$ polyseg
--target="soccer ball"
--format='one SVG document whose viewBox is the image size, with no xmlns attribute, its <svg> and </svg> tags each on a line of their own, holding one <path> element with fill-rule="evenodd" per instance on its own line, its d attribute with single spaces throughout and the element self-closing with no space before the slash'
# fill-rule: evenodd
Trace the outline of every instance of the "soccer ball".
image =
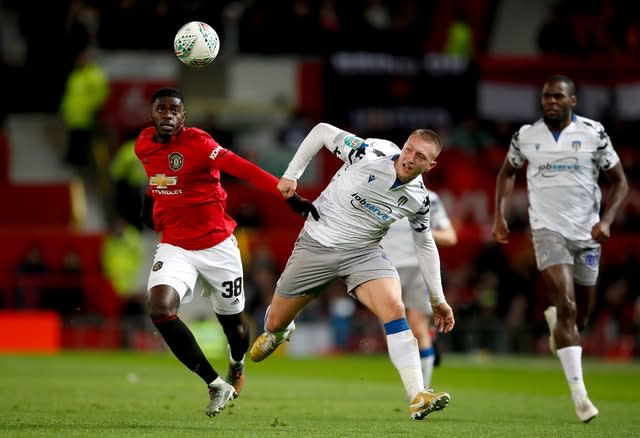
<svg viewBox="0 0 640 438">
<path fill-rule="evenodd" d="M 220 44 L 219 38 L 215 30 L 210 26 L 204 22 L 192 21 L 182 26 L 178 31 L 174 39 L 174 51 L 178 59 L 185 64 L 192 67 L 203 67 L 209 65 L 216 57 L 218 53 Z"/>
</svg>

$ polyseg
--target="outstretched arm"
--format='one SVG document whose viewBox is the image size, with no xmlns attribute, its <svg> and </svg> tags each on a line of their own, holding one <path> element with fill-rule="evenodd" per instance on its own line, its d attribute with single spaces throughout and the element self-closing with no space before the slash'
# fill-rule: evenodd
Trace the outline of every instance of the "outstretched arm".
<svg viewBox="0 0 640 438">
<path fill-rule="evenodd" d="M 265 171 L 253 163 L 241 157 L 230 151 L 225 154 L 222 164 L 221 170 L 239 178 L 247 181 L 259 189 L 273 194 L 280 197 L 281 193 L 278 189 L 278 181 L 276 177 Z M 310 213 L 315 220 L 319 220 L 319 215 L 312 203 L 308 200 L 297 195 L 294 191 L 287 199 L 287 205 L 295 212 L 306 218 Z"/>
<path fill-rule="evenodd" d="M 280 193 L 277 189 L 278 181 L 276 177 L 261 168 L 255 164 L 243 158 L 232 152 L 227 150 L 220 164 L 220 170 L 248 182 L 255 187 L 262 191 L 269 192 L 280 197 Z"/>
<path fill-rule="evenodd" d="M 331 145 L 336 137 L 342 130 L 326 123 L 320 123 L 313 127 L 301 143 L 299 147 L 284 173 L 283 178 L 296 182 L 303 173 L 311 159 L 326 145 Z"/>
</svg>

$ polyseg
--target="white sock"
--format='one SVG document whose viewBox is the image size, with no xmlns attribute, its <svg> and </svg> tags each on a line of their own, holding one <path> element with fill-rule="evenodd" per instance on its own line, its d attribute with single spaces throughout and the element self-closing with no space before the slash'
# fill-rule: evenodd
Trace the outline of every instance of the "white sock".
<svg viewBox="0 0 640 438">
<path fill-rule="evenodd" d="M 426 388 L 430 387 L 433 371 L 435 355 L 431 355 L 429 356 L 420 358 L 421 366 L 423 377 L 424 383 L 424 387 Z"/>
<path fill-rule="evenodd" d="M 582 348 L 581 346 L 570 346 L 557 350 L 557 355 L 562 365 L 564 373 L 571 391 L 572 397 L 575 401 L 576 397 L 586 395 L 587 393 L 583 378 L 583 373 L 581 360 Z"/>
<path fill-rule="evenodd" d="M 409 402 L 413 399 L 417 393 L 424 389 L 424 385 L 418 350 L 417 341 L 409 329 L 402 331 L 386 335 L 389 356 L 392 363 L 398 371 L 406 392 Z"/>
</svg>

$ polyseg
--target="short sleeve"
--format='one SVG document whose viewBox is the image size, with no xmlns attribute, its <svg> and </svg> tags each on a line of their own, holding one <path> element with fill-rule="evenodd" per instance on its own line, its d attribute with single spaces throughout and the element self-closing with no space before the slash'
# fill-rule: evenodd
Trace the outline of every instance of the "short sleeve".
<svg viewBox="0 0 640 438">
<path fill-rule="evenodd" d="M 595 160 L 599 168 L 604 170 L 608 170 L 615 166 L 619 162 L 619 158 L 612 145 L 610 138 L 601 124 L 596 125 L 597 145 L 597 151 L 595 156 Z"/>
<path fill-rule="evenodd" d="M 507 159 L 510 164 L 516 168 L 521 168 L 524 164 L 527 158 L 521 153 L 519 141 L 520 139 L 520 134 L 525 127 L 524 125 L 520 130 L 513 135 L 510 144 L 509 149 L 507 153 Z"/>
</svg>

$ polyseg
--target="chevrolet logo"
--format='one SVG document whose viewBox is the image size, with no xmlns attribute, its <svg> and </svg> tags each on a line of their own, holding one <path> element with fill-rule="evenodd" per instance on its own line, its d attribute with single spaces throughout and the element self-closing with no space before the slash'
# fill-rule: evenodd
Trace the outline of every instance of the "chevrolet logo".
<svg viewBox="0 0 640 438">
<path fill-rule="evenodd" d="M 150 185 L 155 186 L 159 189 L 166 189 L 170 186 L 177 185 L 177 177 L 173 176 L 167 176 L 164 174 L 156 174 L 155 176 L 151 177 L 149 181 Z"/>
</svg>

